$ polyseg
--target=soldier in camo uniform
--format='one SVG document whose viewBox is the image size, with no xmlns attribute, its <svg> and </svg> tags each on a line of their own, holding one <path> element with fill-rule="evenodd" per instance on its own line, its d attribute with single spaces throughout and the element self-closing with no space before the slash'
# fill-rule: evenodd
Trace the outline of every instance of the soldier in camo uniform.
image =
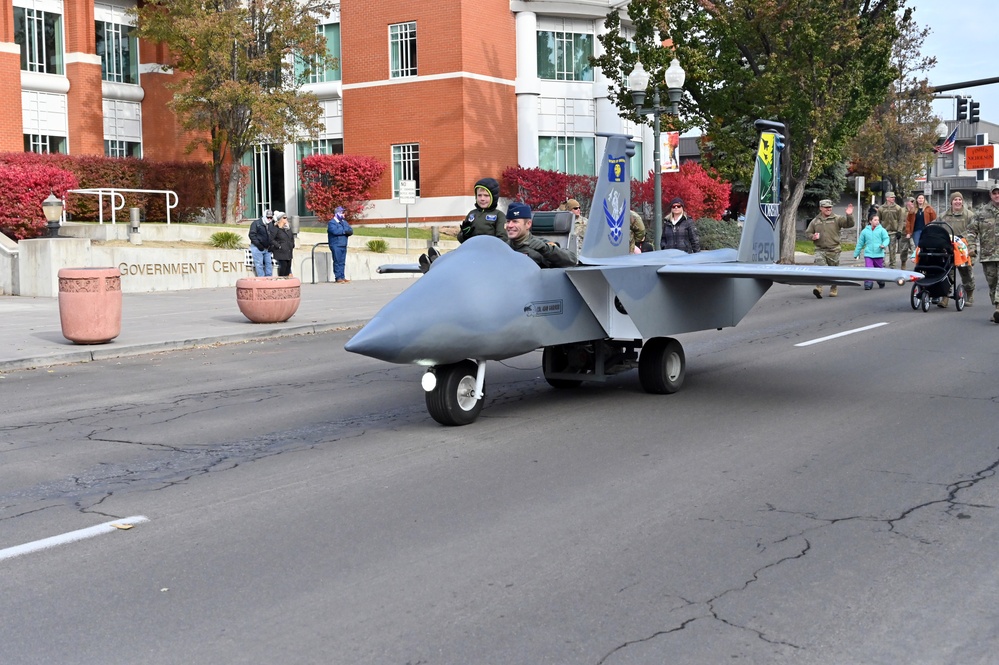
<svg viewBox="0 0 999 665">
<path fill-rule="evenodd" d="M 888 191 L 886 195 L 886 203 L 878 208 L 878 214 L 881 221 L 881 225 L 888 234 L 890 239 L 889 249 L 885 267 L 890 268 L 896 268 L 896 254 L 904 229 L 904 209 L 896 203 L 894 192 Z"/>
<path fill-rule="evenodd" d="M 951 204 L 947 211 L 940 216 L 937 221 L 948 224 L 956 236 L 961 236 L 967 238 L 967 228 L 973 217 L 971 209 L 964 205 L 964 198 L 962 192 L 953 192 L 950 198 Z M 958 267 L 966 295 L 966 304 L 970 306 L 974 304 L 973 297 L 975 286 L 973 271 L 973 262 Z M 943 297 L 937 305 L 941 307 L 948 307 L 949 298 Z"/>
<path fill-rule="evenodd" d="M 805 231 L 806 238 L 815 242 L 815 265 L 824 266 L 839 266 L 841 249 L 841 230 L 847 228 L 853 228 L 855 224 L 853 213 L 854 208 L 852 203 L 847 206 L 845 216 L 833 214 L 833 202 L 828 199 L 824 199 L 819 202 L 820 213 L 808 225 Z M 813 288 L 813 295 L 817 298 L 822 298 L 822 285 Z M 838 287 L 834 285 L 829 288 L 829 296 L 834 297 L 838 296 Z"/>
<path fill-rule="evenodd" d="M 967 239 L 971 256 L 978 256 L 983 268 L 988 286 L 990 299 L 995 309 L 991 316 L 992 322 L 999 323 L 999 294 L 997 294 L 997 283 L 999 283 L 999 181 L 993 184 L 990 194 L 991 202 L 979 207 L 968 227 Z"/>
</svg>

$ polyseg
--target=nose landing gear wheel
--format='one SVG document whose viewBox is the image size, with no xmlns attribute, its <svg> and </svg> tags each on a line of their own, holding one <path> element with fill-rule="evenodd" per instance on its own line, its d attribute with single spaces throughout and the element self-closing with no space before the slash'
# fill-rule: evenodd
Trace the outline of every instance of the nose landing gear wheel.
<svg viewBox="0 0 999 665">
<path fill-rule="evenodd" d="M 642 347 L 639 358 L 639 377 L 641 385 L 646 392 L 657 394 L 671 394 L 677 392 L 682 385 L 685 375 L 685 355 L 681 345 L 676 339 L 661 337 L 651 339 Z"/>
<path fill-rule="evenodd" d="M 436 386 L 425 394 L 426 404 L 429 413 L 434 420 L 443 425 L 450 426 L 458 426 L 470 424 L 476 420 L 483 407 L 483 399 L 475 398 L 475 389 L 477 369 L 477 364 L 469 359 L 458 363 L 438 366 L 435 371 L 437 380 Z"/>
</svg>

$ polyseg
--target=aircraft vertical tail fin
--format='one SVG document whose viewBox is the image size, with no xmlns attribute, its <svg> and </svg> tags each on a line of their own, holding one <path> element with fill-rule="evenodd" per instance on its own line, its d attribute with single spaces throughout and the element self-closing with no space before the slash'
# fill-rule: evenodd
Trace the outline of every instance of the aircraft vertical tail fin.
<svg viewBox="0 0 999 665">
<path fill-rule="evenodd" d="M 631 184 L 630 159 L 635 153 L 635 145 L 626 134 L 598 134 L 607 138 L 604 156 L 598 164 L 598 178 L 589 215 L 583 246 L 580 252 L 580 263 L 586 263 L 586 258 L 597 259 L 629 254 L 630 229 L 630 188 Z"/>
<path fill-rule="evenodd" d="M 760 133 L 754 171 L 751 183 L 744 224 L 738 251 L 738 261 L 742 263 L 776 263 L 780 255 L 780 226 L 779 222 L 781 185 L 780 180 L 782 151 L 785 128 L 782 123 L 764 120 L 758 120 L 753 124 Z"/>
</svg>

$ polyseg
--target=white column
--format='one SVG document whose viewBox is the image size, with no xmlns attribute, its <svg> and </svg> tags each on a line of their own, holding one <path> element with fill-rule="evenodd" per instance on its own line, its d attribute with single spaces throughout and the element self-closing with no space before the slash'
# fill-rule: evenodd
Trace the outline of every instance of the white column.
<svg viewBox="0 0 999 665">
<path fill-rule="evenodd" d="M 519 165 L 526 168 L 533 168 L 539 166 L 538 130 L 538 101 L 540 94 L 540 82 L 537 75 L 537 18 L 534 12 L 518 12 L 515 19 L 516 35 L 516 55 L 517 69 L 516 88 L 518 119 L 517 124 L 518 156 Z"/>
<path fill-rule="evenodd" d="M 593 90 L 595 106 L 595 124 L 597 133 L 621 133 L 623 129 L 623 123 L 618 114 L 618 110 L 609 99 L 608 92 L 611 83 L 601 68 L 595 68 L 594 73 L 594 79 Z M 604 49 L 598 38 L 607 32 L 603 19 L 596 22 L 594 45 L 594 56 L 599 57 L 604 54 Z M 603 154 L 607 139 L 600 137 L 596 137 L 595 144 L 595 154 L 598 161 Z"/>
</svg>

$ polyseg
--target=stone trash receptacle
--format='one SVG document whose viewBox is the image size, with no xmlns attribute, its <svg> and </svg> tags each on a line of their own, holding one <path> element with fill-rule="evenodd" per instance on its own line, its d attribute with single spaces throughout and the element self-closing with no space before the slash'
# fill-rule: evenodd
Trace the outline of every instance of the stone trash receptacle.
<svg viewBox="0 0 999 665">
<path fill-rule="evenodd" d="M 239 309 L 252 323 L 277 323 L 287 321 L 296 313 L 301 301 L 301 280 L 296 277 L 244 277 L 236 281 L 237 302 Z"/>
<path fill-rule="evenodd" d="M 77 344 L 100 344 L 109 342 L 118 336 L 121 330 L 122 302 L 121 277 L 118 269 L 113 267 L 97 267 L 93 268 L 63 268 L 58 271 L 59 292 L 58 296 L 61 326 L 64 337 Z"/>
</svg>

